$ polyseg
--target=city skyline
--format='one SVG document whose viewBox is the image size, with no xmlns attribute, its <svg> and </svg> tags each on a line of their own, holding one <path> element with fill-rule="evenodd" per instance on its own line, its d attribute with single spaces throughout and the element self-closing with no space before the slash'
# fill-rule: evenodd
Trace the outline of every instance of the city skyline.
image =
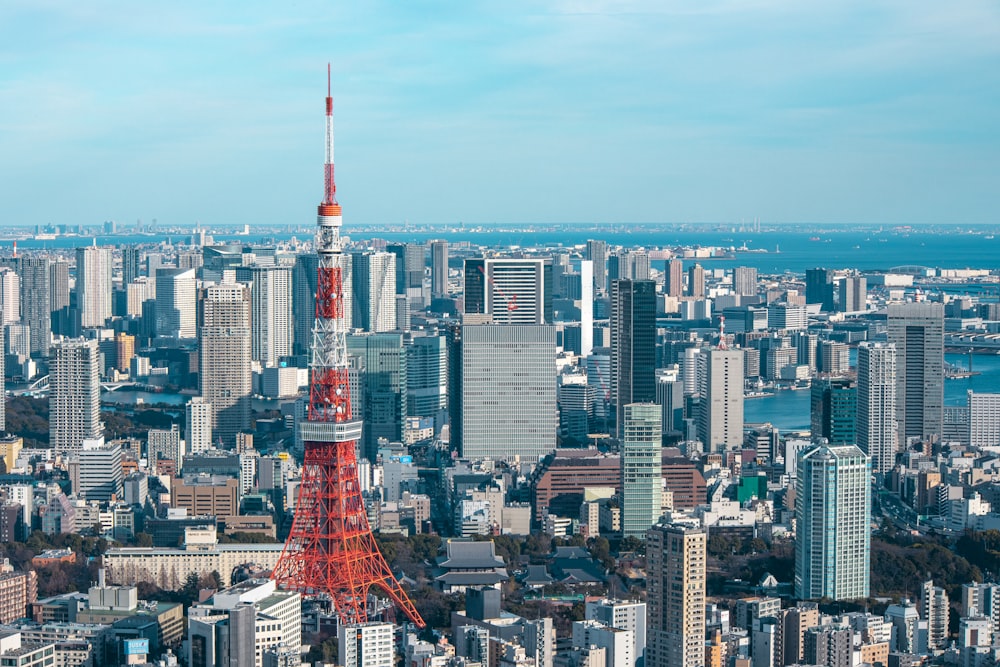
<svg viewBox="0 0 1000 667">
<path fill-rule="evenodd" d="M 1000 10 L 988 4 L 948 7 L 926 2 L 843 3 L 809 8 L 788 2 L 705 2 L 696 7 L 637 1 L 490 6 L 457 4 L 442 9 L 389 5 L 332 8 L 318 4 L 297 5 L 295 16 L 278 15 L 265 5 L 249 5 L 238 18 L 217 8 L 180 4 L 123 14 L 110 5 L 57 8 L 15 3 L 0 11 L 7 51 L 1 117 L 7 150 L 0 162 L 8 225 L 57 223 L 43 204 L 57 182 L 75 205 L 73 224 L 157 219 L 162 224 L 293 224 L 307 221 L 320 177 L 313 102 L 327 61 L 332 62 L 342 165 L 338 173 L 353 223 L 721 221 L 888 223 L 989 222 L 999 139 L 995 125 Z M 506 213 L 513 192 L 519 212 Z"/>
</svg>

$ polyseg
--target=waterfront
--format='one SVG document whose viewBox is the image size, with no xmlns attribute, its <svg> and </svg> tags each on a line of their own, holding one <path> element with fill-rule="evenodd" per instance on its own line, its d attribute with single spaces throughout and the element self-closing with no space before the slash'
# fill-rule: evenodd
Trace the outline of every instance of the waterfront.
<svg viewBox="0 0 1000 667">
<path fill-rule="evenodd" d="M 744 414 L 746 423 L 770 422 L 782 430 L 808 430 L 810 423 L 810 390 L 779 390 L 772 396 L 745 400 Z M 980 355 L 973 358 L 973 369 L 981 374 L 959 379 L 949 379 L 945 381 L 945 406 L 965 406 L 968 390 L 984 393 L 1000 393 L 1000 356 Z M 946 354 L 946 362 L 968 368 L 968 355 Z"/>
</svg>

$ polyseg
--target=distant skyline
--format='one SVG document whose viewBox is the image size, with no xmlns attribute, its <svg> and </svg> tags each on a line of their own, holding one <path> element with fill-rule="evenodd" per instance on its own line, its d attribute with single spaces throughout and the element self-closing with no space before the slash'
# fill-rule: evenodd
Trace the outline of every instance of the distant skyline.
<svg viewBox="0 0 1000 667">
<path fill-rule="evenodd" d="M 907 224 L 999 222 L 996 192 L 1000 163 L 1000 3 L 979 1 L 951 3 L 910 0 L 803 3 L 786 0 L 593 0 L 480 2 L 246 3 L 220 5 L 186 2 L 140 5 L 13 0 L 0 5 L 0 225 L 133 223 L 157 219 L 160 225 L 310 224 L 322 194 L 323 116 L 327 62 L 332 63 L 337 131 L 337 184 L 346 224 L 629 222 L 774 222 Z"/>
</svg>

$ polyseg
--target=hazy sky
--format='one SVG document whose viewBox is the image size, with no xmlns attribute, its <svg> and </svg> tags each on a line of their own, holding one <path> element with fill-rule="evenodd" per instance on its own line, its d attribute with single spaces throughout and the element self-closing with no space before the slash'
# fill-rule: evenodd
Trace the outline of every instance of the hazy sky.
<svg viewBox="0 0 1000 667">
<path fill-rule="evenodd" d="M 161 224 L 312 223 L 321 196 L 326 62 L 332 62 L 336 114 L 338 194 L 348 223 L 714 221 L 746 220 L 893 223 L 1000 222 L 1000 4 L 994 0 L 820 0 L 598 0 L 471 2 L 303 0 L 290 2 L 145 2 L 4 0 L 0 10 L 0 224 L 133 222 L 157 218 Z"/>
</svg>

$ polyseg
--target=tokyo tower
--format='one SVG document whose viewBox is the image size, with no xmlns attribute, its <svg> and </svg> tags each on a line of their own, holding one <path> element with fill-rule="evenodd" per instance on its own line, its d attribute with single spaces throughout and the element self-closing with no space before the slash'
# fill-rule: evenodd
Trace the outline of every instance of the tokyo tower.
<svg viewBox="0 0 1000 667">
<path fill-rule="evenodd" d="M 368 621 L 367 596 L 372 585 L 381 588 L 418 627 L 425 624 L 381 555 L 370 529 L 358 479 L 356 445 L 362 431 L 362 420 L 353 418 L 350 399 L 342 271 L 341 206 L 337 203 L 334 170 L 333 102 L 330 89 L 328 65 L 328 94 L 326 98 L 326 132 L 325 195 L 319 207 L 315 243 L 318 256 L 318 275 L 310 373 L 310 389 L 307 420 L 301 424 L 305 455 L 302 479 L 292 529 L 271 577 L 282 587 L 308 594 L 329 596 L 341 623 L 359 623 Z"/>
</svg>

